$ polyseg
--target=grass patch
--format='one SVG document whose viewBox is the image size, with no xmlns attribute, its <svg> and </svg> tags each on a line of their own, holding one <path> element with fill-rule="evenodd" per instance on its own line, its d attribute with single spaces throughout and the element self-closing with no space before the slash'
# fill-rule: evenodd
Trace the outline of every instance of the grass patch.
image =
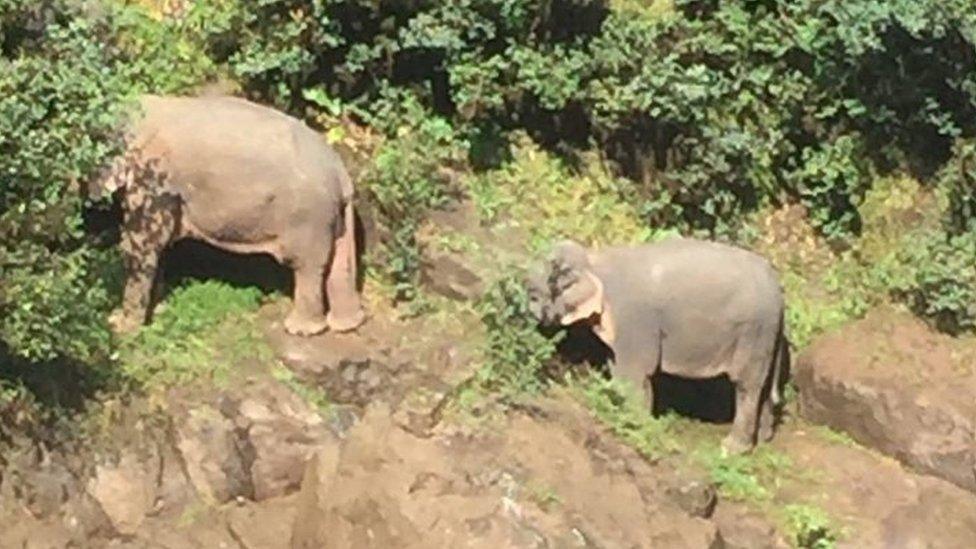
<svg viewBox="0 0 976 549">
<path fill-rule="evenodd" d="M 525 495 L 528 500 L 533 502 L 542 510 L 547 512 L 562 504 L 562 499 L 558 494 L 553 487 L 541 481 L 535 480 L 530 480 L 524 485 Z"/>
<path fill-rule="evenodd" d="M 125 380 L 145 389 L 170 387 L 204 381 L 220 385 L 226 383 L 230 371 L 235 365 L 248 360 L 270 360 L 273 354 L 261 336 L 256 323 L 256 312 L 262 297 L 259 290 L 252 288 L 235 288 L 220 281 L 193 282 L 175 289 L 165 302 L 165 306 L 155 317 L 152 323 L 121 341 L 118 356 L 121 374 Z"/>
<path fill-rule="evenodd" d="M 499 169 L 466 178 L 465 184 L 483 221 L 490 223 L 508 223 L 526 229 L 529 235 L 529 246 L 534 251 L 544 250 L 553 240 L 572 238 L 589 245 L 600 245 L 642 242 L 653 239 L 658 233 L 644 222 L 637 207 L 637 200 L 627 200 L 625 194 L 634 187 L 625 180 L 609 176 L 599 168 L 596 162 L 587 163 L 581 172 L 575 173 L 559 159 L 543 151 L 532 140 L 522 139 L 512 148 L 513 161 Z"/>
<path fill-rule="evenodd" d="M 806 549 L 833 549 L 840 537 L 840 533 L 834 525 L 832 520 L 825 510 L 817 506 L 806 504 L 788 504 L 782 510 L 791 541 L 796 547 Z"/>
<path fill-rule="evenodd" d="M 592 375 L 569 383 L 572 391 L 598 419 L 608 426 L 615 435 L 649 459 L 657 459 L 680 448 L 675 432 L 676 416 L 653 417 L 645 408 L 635 389 L 617 380 L 607 379 L 596 375 Z"/>
<path fill-rule="evenodd" d="M 771 501 L 779 485 L 786 476 L 797 476 L 799 472 L 787 455 L 767 445 L 759 445 L 748 455 L 724 455 L 716 444 L 712 443 L 705 447 L 697 449 L 693 454 L 695 459 L 707 468 L 713 481 L 718 486 L 720 495 L 731 500 L 760 504 Z"/>
<path fill-rule="evenodd" d="M 332 404 L 328 396 L 322 388 L 310 385 L 299 379 L 293 372 L 283 365 L 279 363 L 274 366 L 271 370 L 272 377 L 279 382 L 286 386 L 318 411 L 322 416 L 329 416 L 332 412 Z"/>
<path fill-rule="evenodd" d="M 785 500 L 780 487 L 794 481 L 812 479 L 814 472 L 800 468 L 784 453 L 766 444 L 758 445 L 751 453 L 744 455 L 726 455 L 721 449 L 717 427 L 672 415 L 654 417 L 646 411 L 634 388 L 616 381 L 593 375 L 567 381 L 570 392 L 622 441 L 652 461 L 671 456 L 678 457 L 707 471 L 722 498 L 747 504 L 773 519 L 794 541 L 797 547 L 823 549 L 830 548 L 840 535 L 825 511 L 813 505 Z"/>
<path fill-rule="evenodd" d="M 830 443 L 852 448 L 861 447 L 858 443 L 846 433 L 832 429 L 826 426 L 813 426 L 812 429 L 821 439 Z"/>
</svg>

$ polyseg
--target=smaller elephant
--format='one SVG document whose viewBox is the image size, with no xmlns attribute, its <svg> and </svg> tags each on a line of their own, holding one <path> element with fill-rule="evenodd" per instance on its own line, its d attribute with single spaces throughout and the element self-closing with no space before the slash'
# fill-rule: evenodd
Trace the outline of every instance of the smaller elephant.
<svg viewBox="0 0 976 549">
<path fill-rule="evenodd" d="M 139 111 L 126 129 L 126 151 L 89 184 L 89 193 L 98 196 L 121 190 L 124 219 L 121 229 L 121 245 L 126 271 L 123 305 L 110 319 L 117 332 L 131 331 L 148 319 L 161 254 L 174 240 L 193 238 L 235 253 L 266 253 L 293 270 L 295 283 L 294 307 L 283 323 L 288 333 L 307 336 L 329 329 L 340 331 L 354 330 L 366 320 L 358 291 L 354 223 L 354 185 L 340 158 L 322 137 L 299 120 L 272 109 L 241 99 L 230 97 L 164 97 L 142 96 Z"/>
<path fill-rule="evenodd" d="M 734 424 L 721 445 L 729 454 L 751 451 L 757 438 L 767 442 L 774 433 L 774 406 L 779 400 L 779 377 L 787 346 L 783 332 L 784 300 L 776 272 L 764 258 L 745 250 L 713 242 L 676 238 L 650 244 L 590 251 L 572 240 L 558 243 L 545 265 L 529 278 L 527 285 L 531 313 L 544 325 L 587 323 L 614 354 L 611 375 L 632 382 L 642 393 L 649 411 L 653 409 L 652 377 L 658 370 L 685 378 L 708 378 L 726 374 L 737 389 Z"/>
</svg>

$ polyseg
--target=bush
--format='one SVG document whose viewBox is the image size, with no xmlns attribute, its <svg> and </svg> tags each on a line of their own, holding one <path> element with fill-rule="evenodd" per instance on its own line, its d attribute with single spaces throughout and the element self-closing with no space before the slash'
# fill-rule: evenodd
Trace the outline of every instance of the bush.
<svg viewBox="0 0 976 549">
<path fill-rule="evenodd" d="M 976 140 L 961 140 L 955 144 L 952 157 L 943 167 L 939 179 L 940 187 L 945 194 L 948 201 L 948 213 L 946 221 L 946 228 L 952 234 L 962 234 L 966 232 L 976 232 Z"/>
<path fill-rule="evenodd" d="M 539 331 L 537 323 L 529 311 L 527 294 L 523 274 L 510 270 L 489 288 L 476 307 L 487 334 L 482 350 L 483 366 L 478 373 L 476 381 L 480 389 L 499 394 L 505 401 L 541 391 L 546 385 L 546 366 L 555 354 L 558 338 L 545 335 Z"/>
<path fill-rule="evenodd" d="M 915 313 L 931 320 L 939 330 L 952 334 L 976 330 L 976 240 L 976 231 L 955 236 L 938 233 L 924 235 L 916 245 L 903 250 L 899 259 L 903 264 L 911 266 L 911 277 L 894 287 L 896 295 L 907 303 Z"/>
<path fill-rule="evenodd" d="M 470 133 L 522 128 L 549 147 L 595 144 L 621 173 L 632 177 L 650 223 L 723 236 L 735 236 L 750 212 L 788 197 L 802 202 L 823 234 L 843 240 L 860 231 L 857 205 L 869 187 L 874 169 L 902 167 L 926 176 L 949 157 L 953 139 L 972 137 L 976 131 L 972 76 L 976 70 L 970 13 L 965 2 L 879 3 L 872 0 L 813 0 L 736 3 L 693 0 L 648 3 L 591 1 L 545 3 L 527 0 L 390 3 L 221 0 L 195 3 L 180 27 L 243 81 L 248 92 L 299 114 L 319 97 L 330 97 L 329 109 L 346 109 L 393 132 L 400 125 L 387 123 L 409 97 Z"/>
<path fill-rule="evenodd" d="M 121 115 L 127 85 L 116 73 L 111 53 L 103 44 L 107 30 L 102 22 L 90 20 L 63 2 L 47 2 L 39 9 L 33 2 L 4 0 L 0 5 L 0 26 L 3 40 L 0 61 L 0 295 L 0 337 L 13 355 L 37 362 L 63 357 L 89 362 L 107 349 L 109 336 L 102 316 L 109 299 L 94 266 L 98 256 L 86 243 L 81 217 L 82 201 L 77 188 L 68 183 L 86 176 L 118 148 L 113 134 Z"/>
<path fill-rule="evenodd" d="M 442 119 L 435 117 L 425 118 L 417 114 L 412 119 L 415 125 L 401 127 L 396 136 L 381 144 L 363 177 L 363 190 L 367 200 L 373 204 L 390 236 L 384 243 L 376 263 L 381 265 L 381 272 L 393 282 L 396 301 L 410 302 L 418 298 L 421 252 L 417 238 L 417 230 L 429 211 L 446 203 L 452 191 L 451 187 L 450 166 L 461 161 L 466 145 L 457 139 L 450 125 Z"/>
<path fill-rule="evenodd" d="M 84 228 L 82 214 L 84 205 L 78 185 L 119 150 L 118 128 L 134 95 L 143 92 L 175 91 L 198 81 L 211 71 L 207 60 L 137 8 L 110 4 L 102 6 L 65 0 L 0 0 L 0 337 L 2 353 L 35 363 L 55 361 L 90 363 L 103 361 L 110 353 L 110 338 L 104 316 L 112 301 L 103 275 L 115 256 L 97 249 Z"/>
</svg>

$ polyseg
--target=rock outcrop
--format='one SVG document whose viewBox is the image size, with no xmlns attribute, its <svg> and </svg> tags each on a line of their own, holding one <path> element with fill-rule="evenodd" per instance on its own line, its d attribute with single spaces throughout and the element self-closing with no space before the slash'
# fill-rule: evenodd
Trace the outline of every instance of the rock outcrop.
<svg viewBox="0 0 976 549">
<path fill-rule="evenodd" d="M 940 477 L 972 492 L 976 492 L 976 346 L 934 333 L 919 321 L 908 315 L 879 310 L 839 332 L 824 336 L 798 359 L 795 378 L 799 391 L 801 414 L 807 419 L 847 433 L 859 442 L 891 456 L 917 471 Z"/>
</svg>

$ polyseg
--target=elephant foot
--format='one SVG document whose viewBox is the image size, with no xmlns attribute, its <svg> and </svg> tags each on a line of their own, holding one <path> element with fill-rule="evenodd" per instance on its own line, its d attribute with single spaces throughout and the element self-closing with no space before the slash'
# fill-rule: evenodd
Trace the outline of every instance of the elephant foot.
<svg viewBox="0 0 976 549">
<path fill-rule="evenodd" d="M 108 322 L 112 332 L 119 335 L 131 333 L 136 331 L 141 327 L 143 323 L 137 315 L 129 314 L 125 310 L 120 308 L 112 312 L 108 318 Z"/>
<path fill-rule="evenodd" d="M 760 424 L 757 435 L 757 439 L 761 442 L 769 442 L 773 438 L 775 430 L 775 420 L 770 414 L 770 417 L 763 416 L 760 420 Z"/>
<path fill-rule="evenodd" d="M 284 327 L 286 332 L 291 335 L 304 336 L 311 336 L 319 334 L 327 330 L 329 325 L 324 316 L 311 316 L 303 315 L 292 312 L 284 321 Z"/>
<path fill-rule="evenodd" d="M 358 309 L 355 314 L 345 317 L 337 317 L 330 311 L 327 315 L 326 319 L 330 330 L 340 333 L 353 331 L 362 325 L 366 319 L 365 313 L 362 309 Z"/>
<path fill-rule="evenodd" d="M 754 445 L 748 441 L 744 441 L 737 437 L 729 433 L 722 441 L 721 446 L 723 455 L 731 456 L 734 455 L 741 455 L 747 453 L 753 449 Z"/>
</svg>

